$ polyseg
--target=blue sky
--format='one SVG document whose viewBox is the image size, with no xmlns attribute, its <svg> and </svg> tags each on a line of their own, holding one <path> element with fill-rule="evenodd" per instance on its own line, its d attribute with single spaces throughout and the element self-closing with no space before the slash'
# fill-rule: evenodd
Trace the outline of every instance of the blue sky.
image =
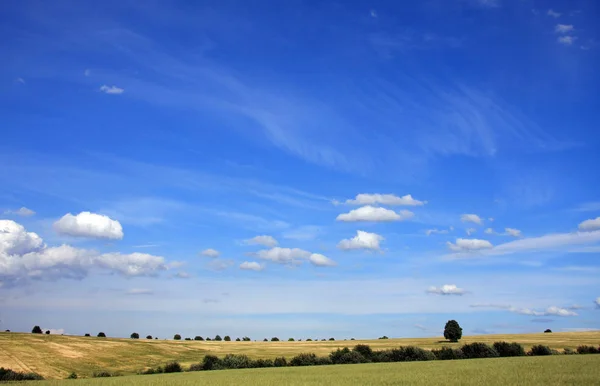
<svg viewBox="0 0 600 386">
<path fill-rule="evenodd" d="M 1 13 L 0 114 L 0 270 L 1 328 L 27 332 L 35 324 L 72 334 L 105 332 L 110 336 L 128 336 L 132 331 L 163 337 L 225 334 L 250 337 L 347 338 L 438 336 L 448 319 L 457 319 L 467 334 L 599 329 L 600 285 L 600 172 L 598 91 L 600 62 L 599 9 L 595 1 L 430 0 L 421 2 L 215 1 L 4 2 Z"/>
</svg>

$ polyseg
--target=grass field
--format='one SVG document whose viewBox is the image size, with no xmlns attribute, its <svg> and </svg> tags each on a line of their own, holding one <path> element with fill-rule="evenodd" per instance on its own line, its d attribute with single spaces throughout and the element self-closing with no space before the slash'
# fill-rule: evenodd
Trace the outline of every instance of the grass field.
<svg viewBox="0 0 600 386">
<path fill-rule="evenodd" d="M 217 386 L 222 385 L 390 385 L 563 385 L 591 385 L 600 383 L 600 355 L 573 355 L 563 356 L 481 359 L 447 361 L 390 363 L 282 368 L 231 370 L 109 378 L 78 380 L 46 381 L 34 381 L 27 384 L 48 386 L 75 385 L 122 386 L 147 385 L 151 386 L 168 385 L 187 385 L 208 384 Z"/>
<path fill-rule="evenodd" d="M 273 358 L 277 356 L 284 356 L 288 358 L 303 352 L 313 352 L 319 355 L 327 355 L 337 348 L 363 343 L 368 344 L 375 350 L 401 346 L 412 345 L 428 349 L 446 346 L 459 346 L 465 343 L 474 342 L 492 343 L 498 341 L 518 342 L 527 349 L 533 344 L 542 344 L 560 350 L 564 348 L 574 348 L 583 344 L 599 346 L 600 342 L 600 331 L 591 332 L 507 335 L 487 335 L 463 337 L 460 343 L 454 344 L 444 342 L 437 338 L 401 339 L 354 341 L 296 342 L 212 342 L 119 339 L 15 333 L 0 333 L 0 367 L 10 368 L 16 371 L 35 372 L 49 379 L 63 379 L 73 371 L 81 377 L 88 377 L 97 371 L 104 370 L 125 375 L 135 373 L 146 368 L 162 365 L 171 360 L 177 360 L 185 367 L 198 362 L 208 353 L 222 356 L 229 353 L 238 354 L 245 354 L 253 358 Z"/>
</svg>

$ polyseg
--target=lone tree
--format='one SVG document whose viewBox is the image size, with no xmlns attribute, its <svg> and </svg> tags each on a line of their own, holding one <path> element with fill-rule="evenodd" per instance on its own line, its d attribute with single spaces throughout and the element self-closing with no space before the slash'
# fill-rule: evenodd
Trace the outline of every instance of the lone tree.
<svg viewBox="0 0 600 386">
<path fill-rule="evenodd" d="M 222 341 L 222 337 L 221 339 L 220 335 L 216 335 L 214 339 L 216 341 Z"/>
<path fill-rule="evenodd" d="M 32 333 L 37 334 L 41 334 L 43 333 L 41 328 L 38 326 L 34 326 L 33 330 L 32 328 Z"/>
<path fill-rule="evenodd" d="M 451 341 L 452 342 L 457 342 L 461 339 L 462 335 L 462 329 L 459 325 L 455 320 L 449 320 L 446 324 L 444 330 L 444 338 Z"/>
<path fill-rule="evenodd" d="M 181 340 L 181 335 L 179 334 L 175 334 L 173 339 L 176 340 Z"/>
<path fill-rule="evenodd" d="M 131 334 L 130 337 L 132 339 L 139 339 L 139 334 L 135 332 Z"/>
<path fill-rule="evenodd" d="M 271 338 L 271 341 L 279 341 L 279 338 L 275 337 Z"/>
<path fill-rule="evenodd" d="M 543 332 L 546 333 L 551 333 L 553 332 L 549 329 L 547 329 Z"/>
<path fill-rule="evenodd" d="M 227 335 L 224 337 L 224 341 L 231 341 L 231 337 Z"/>
<path fill-rule="evenodd" d="M 46 330 L 45 334 L 50 334 L 51 333 L 50 330 Z"/>
<path fill-rule="evenodd" d="M 204 339 L 200 336 L 195 336 L 194 340 L 199 341 L 203 341 Z"/>
<path fill-rule="evenodd" d="M 99 332 L 97 336 L 98 337 L 105 338 L 106 336 L 107 335 L 103 332 Z"/>
<path fill-rule="evenodd" d="M 154 338 L 150 335 L 147 335 L 146 339 L 152 339 Z"/>
<path fill-rule="evenodd" d="M 92 336 L 88 333 L 87 333 L 83 336 L 88 337 Z"/>
</svg>

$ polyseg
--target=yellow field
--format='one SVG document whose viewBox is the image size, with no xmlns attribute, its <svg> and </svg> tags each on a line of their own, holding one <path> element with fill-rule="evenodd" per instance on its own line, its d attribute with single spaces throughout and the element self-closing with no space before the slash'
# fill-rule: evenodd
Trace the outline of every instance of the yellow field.
<svg viewBox="0 0 600 386">
<path fill-rule="evenodd" d="M 574 348 L 582 344 L 600 346 L 600 331 L 588 332 L 509 335 L 487 335 L 463 337 L 461 342 L 453 344 L 441 341 L 441 338 L 395 339 L 384 340 L 305 342 L 216 342 L 115 339 L 111 338 L 26 334 L 22 333 L 0 333 L 0 367 L 10 368 L 17 371 L 36 372 L 47 378 L 64 378 L 74 371 L 80 376 L 87 377 L 96 371 L 103 370 L 124 374 L 133 374 L 146 368 L 162 365 L 171 360 L 177 360 L 185 367 L 192 363 L 200 362 L 208 352 L 220 356 L 230 353 L 247 355 L 254 358 L 273 358 L 277 356 L 291 357 L 301 352 L 313 352 L 319 355 L 326 355 L 337 348 L 354 345 L 360 343 L 369 344 L 374 350 L 410 345 L 428 349 L 451 345 L 458 346 L 465 343 L 475 342 L 492 343 L 496 341 L 518 342 L 527 349 L 534 344 L 543 344 L 555 349 Z"/>
</svg>

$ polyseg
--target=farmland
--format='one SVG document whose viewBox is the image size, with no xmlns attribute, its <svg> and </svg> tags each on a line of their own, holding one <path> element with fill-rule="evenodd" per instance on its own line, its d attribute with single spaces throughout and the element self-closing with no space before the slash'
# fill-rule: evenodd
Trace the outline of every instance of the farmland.
<svg viewBox="0 0 600 386">
<path fill-rule="evenodd" d="M 401 384 L 424 385 L 550 385 L 597 384 L 600 379 L 600 355 L 572 355 L 562 356 L 481 359 L 457 361 L 438 361 L 428 362 L 364 364 L 308 367 L 231 370 L 107 378 L 76 381 L 78 385 L 112 386 L 161 385 L 195 385 L 199 384 L 222 385 L 242 384 L 247 385 L 347 385 L 351 384 L 370 385 L 396 385 Z M 35 381 L 30 384 L 48 386 L 72 385 L 73 381 L 61 381 Z"/>
<path fill-rule="evenodd" d="M 15 333 L 0 333 L 0 367 L 5 367 L 20 371 L 33 371 L 49 379 L 63 379 L 73 371 L 81 377 L 88 377 L 97 371 L 106 370 L 124 375 L 133 374 L 146 368 L 161 365 L 171 360 L 178 360 L 184 367 L 199 362 L 208 353 L 220 356 L 227 354 L 245 354 L 253 358 L 273 358 L 279 356 L 290 357 L 305 352 L 312 352 L 318 355 L 326 355 L 337 348 L 354 345 L 359 343 L 368 344 L 375 350 L 411 345 L 427 349 L 437 348 L 447 346 L 457 347 L 464 343 L 481 342 L 490 344 L 496 341 L 518 342 L 527 349 L 535 344 L 546 345 L 554 349 L 575 348 L 580 345 L 597 345 L 600 341 L 600 331 L 578 332 L 539 334 L 466 336 L 457 344 L 446 343 L 439 338 L 397 339 L 353 341 L 285 342 L 212 342 L 103 338 Z M 569 356 L 561 356 L 557 359 L 568 361 L 563 363 L 581 363 Z M 337 366 L 327 366 L 327 369 L 315 368 L 310 371 L 336 371 Z M 266 371 L 268 375 L 277 369 L 260 369 L 256 374 Z M 371 366 L 389 366 L 381 364 L 361 365 L 365 370 Z M 469 367 L 472 361 L 460 361 L 461 365 Z M 436 362 L 422 366 L 446 366 Z M 529 361 L 537 358 L 521 358 L 517 360 Z M 302 371 L 298 369 L 284 369 L 280 371 Z M 220 375 L 206 375 L 204 373 L 200 376 L 220 377 Z M 143 379 L 160 379 L 160 377 Z M 580 359 L 584 361 L 595 359 Z M 220 371 L 216 373 L 229 373 Z"/>
</svg>

